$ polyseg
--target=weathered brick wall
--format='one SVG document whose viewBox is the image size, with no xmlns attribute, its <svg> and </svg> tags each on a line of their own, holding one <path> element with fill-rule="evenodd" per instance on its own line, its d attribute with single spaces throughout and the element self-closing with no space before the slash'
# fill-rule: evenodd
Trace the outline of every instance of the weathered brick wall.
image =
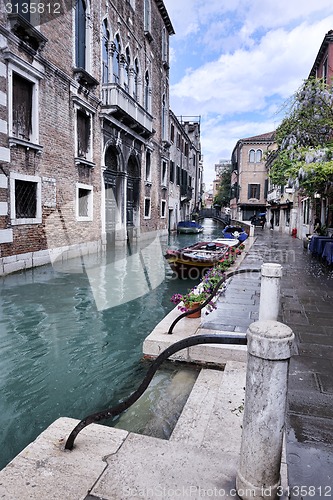
<svg viewBox="0 0 333 500">
<path fill-rule="evenodd" d="M 165 95 L 165 109 L 169 107 L 169 92 L 168 69 L 162 62 L 162 31 L 164 24 L 159 8 L 155 0 L 151 0 L 151 37 L 144 34 L 144 0 L 135 0 L 135 11 L 127 1 L 117 0 L 110 5 L 93 0 L 90 15 L 91 22 L 90 59 L 91 63 L 87 70 L 99 83 L 96 87 L 80 88 L 77 75 L 73 70 L 75 65 L 74 34 L 74 10 L 68 10 L 37 28 L 48 39 L 44 48 L 36 53 L 25 49 L 23 43 L 13 35 L 2 8 L 0 15 L 2 43 L 16 57 L 27 65 L 31 65 L 44 73 L 39 82 L 39 143 L 41 150 L 15 145 L 10 149 L 10 159 L 3 162 L 3 171 L 7 176 L 11 173 L 36 176 L 41 180 L 42 194 L 42 222 L 38 224 L 10 225 L 10 187 L 0 187 L 0 200 L 8 204 L 8 214 L 0 216 L 0 229 L 12 229 L 13 241 L 1 243 L 1 257 L 97 240 L 101 239 L 103 212 L 101 201 L 102 178 L 101 167 L 104 163 L 102 155 L 105 141 L 102 136 L 100 117 L 101 89 L 101 28 L 103 19 L 107 18 L 112 40 L 117 32 L 121 36 L 122 54 L 129 46 L 132 63 L 136 57 L 139 61 L 141 85 L 140 105 L 143 106 L 144 79 L 145 71 L 149 70 L 151 91 L 151 111 L 154 133 L 150 140 L 131 133 L 130 129 L 120 123 L 110 126 L 112 137 L 119 140 L 121 167 L 126 176 L 128 158 L 135 151 L 140 170 L 140 219 L 136 222 L 142 232 L 167 229 L 167 216 L 161 219 L 161 199 L 167 200 L 167 191 L 161 187 L 161 168 L 163 159 L 167 162 L 169 153 L 162 141 L 161 119 L 162 107 L 162 96 Z M 94 168 L 75 163 L 75 107 L 83 104 L 93 114 L 93 156 Z M 78 222 L 75 215 L 76 182 L 94 187 L 93 221 Z M 7 59 L 0 57 L 0 96 L 6 96 L 8 79 L 6 73 Z M 144 185 L 145 156 L 147 144 L 151 149 L 151 163 L 152 183 L 151 187 Z M 151 198 L 151 219 L 144 219 L 144 196 Z M 7 133 L 0 133 L 0 146 L 9 151 L 8 137 Z M 0 119 L 8 121 L 8 108 L 0 103 Z M 126 210 L 125 201 L 126 192 L 123 188 L 124 214 Z M 166 113 L 166 127 L 168 128 L 168 113 Z"/>
<path fill-rule="evenodd" d="M 38 176 L 42 182 L 42 224 L 13 225 L 13 242 L 0 245 L 2 257 L 91 241 L 99 240 L 101 236 L 100 184 L 100 159 L 101 143 L 98 108 L 100 89 L 90 89 L 89 95 L 85 96 L 80 90 L 73 71 L 73 15 L 70 10 L 60 17 L 40 26 L 40 30 L 48 39 L 44 49 L 33 57 L 8 37 L 7 44 L 10 51 L 27 64 L 36 64 L 44 69 L 44 75 L 39 84 L 39 144 L 43 147 L 41 152 L 18 145 L 11 148 L 10 155 L 10 163 L 2 164 L 7 176 L 12 172 L 28 175 Z M 75 134 L 74 95 L 95 111 L 93 125 L 93 154 L 94 168 L 75 164 Z M 77 222 L 75 212 L 76 182 L 94 186 L 94 206 L 92 222 Z M 99 51 L 99 39 L 100 27 L 99 18 L 100 12 L 98 8 L 92 15 L 94 40 L 92 56 L 93 65 L 91 71 L 96 79 L 100 78 Z M 10 213 L 10 190 L 8 186 L 0 196 L 8 201 L 8 213 Z M 0 218 L 1 226 L 11 227 L 9 216 Z M 4 116 L 8 121 L 8 110 L 0 105 L 0 117 Z M 2 77 L 0 81 L 0 90 L 7 91 L 6 85 L 7 79 Z M 8 145 L 8 138 L 2 134 L 0 145 Z M 8 24 L 3 20 L 4 26 Z"/>
</svg>

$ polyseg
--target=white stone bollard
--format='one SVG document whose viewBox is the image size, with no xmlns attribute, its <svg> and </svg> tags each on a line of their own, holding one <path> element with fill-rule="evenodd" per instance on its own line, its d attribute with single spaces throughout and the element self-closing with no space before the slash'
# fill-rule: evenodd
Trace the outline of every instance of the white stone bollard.
<svg viewBox="0 0 333 500">
<path fill-rule="evenodd" d="M 282 267 L 280 264 L 270 263 L 266 263 L 261 265 L 261 286 L 260 293 L 259 316 L 259 321 L 264 320 L 277 320 L 279 311 L 280 295 L 280 285 L 282 274 Z"/>
<path fill-rule="evenodd" d="M 286 404 L 289 361 L 292 354 L 294 335 L 289 327 L 281 323 L 269 320 L 252 323 L 247 331 L 248 341 L 248 352 L 245 403 L 240 461 L 236 482 L 236 487 L 239 497 L 245 500 L 272 500 L 276 498 L 280 483 L 280 472 Z"/>
</svg>

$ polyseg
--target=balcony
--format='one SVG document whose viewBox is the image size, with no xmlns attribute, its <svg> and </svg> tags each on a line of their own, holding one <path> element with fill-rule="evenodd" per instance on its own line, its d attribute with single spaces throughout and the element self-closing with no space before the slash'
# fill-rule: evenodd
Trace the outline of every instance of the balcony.
<svg viewBox="0 0 333 500">
<path fill-rule="evenodd" d="M 146 139 L 150 137 L 153 133 L 153 117 L 121 87 L 116 82 L 102 85 L 102 110 L 108 114 L 112 115 L 117 120 L 127 126 L 139 135 Z"/>
<path fill-rule="evenodd" d="M 193 187 L 188 186 L 184 185 L 181 185 L 180 188 L 181 202 L 186 202 L 191 200 L 192 199 L 192 195 Z"/>
</svg>

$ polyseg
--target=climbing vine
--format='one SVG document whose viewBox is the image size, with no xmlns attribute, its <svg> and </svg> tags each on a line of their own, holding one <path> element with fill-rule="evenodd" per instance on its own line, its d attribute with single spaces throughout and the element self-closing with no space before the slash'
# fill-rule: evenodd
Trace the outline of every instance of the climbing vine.
<svg viewBox="0 0 333 500">
<path fill-rule="evenodd" d="M 277 149 L 268 159 L 271 165 L 270 172 L 271 181 L 277 185 L 285 185 L 294 186 L 310 196 L 317 192 L 324 193 L 331 189 L 333 185 L 333 85 L 329 86 L 321 80 L 315 79 L 310 79 L 305 81 L 301 87 L 292 98 L 288 114 L 276 131 Z"/>
</svg>

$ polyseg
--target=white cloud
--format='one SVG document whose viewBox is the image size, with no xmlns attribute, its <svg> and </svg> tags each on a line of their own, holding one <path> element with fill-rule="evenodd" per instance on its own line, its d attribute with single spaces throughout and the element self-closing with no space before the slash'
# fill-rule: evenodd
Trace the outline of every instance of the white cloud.
<svg viewBox="0 0 333 500">
<path fill-rule="evenodd" d="M 164 0 L 177 34 L 171 38 L 171 81 L 177 82 L 170 86 L 171 107 L 177 116 L 202 116 L 201 132 L 206 182 L 210 182 L 214 177 L 214 165 L 220 158 L 229 158 L 238 139 L 271 131 L 277 127 L 282 117 L 278 112 L 284 103 L 298 88 L 308 76 L 325 34 L 333 27 L 331 0 L 303 0 L 301 6 L 299 1 L 281 0 L 277 3 L 272 0 L 204 0 Z M 172 77 L 177 74 L 177 81 Z"/>
<path fill-rule="evenodd" d="M 275 130 L 277 124 L 273 119 L 269 120 L 263 120 L 260 122 L 240 120 L 223 121 L 221 117 L 214 117 L 206 120 L 202 119 L 201 134 L 202 149 L 203 153 L 204 179 L 206 185 L 215 178 L 215 172 L 214 165 L 221 159 L 230 159 L 233 150 L 236 144 L 239 139 L 257 135 Z"/>
<path fill-rule="evenodd" d="M 187 70 L 184 77 L 170 89 L 172 106 L 177 106 L 176 114 L 186 114 L 186 109 L 192 108 L 201 114 L 216 112 L 225 115 L 253 111 L 261 109 L 267 105 L 267 100 L 270 96 L 277 95 L 285 99 L 295 92 L 304 79 L 308 76 L 323 37 L 329 25 L 333 25 L 333 16 L 311 26 L 305 23 L 295 28 L 289 32 L 281 28 L 267 33 L 262 39 L 259 44 L 250 49 L 238 49 L 232 54 L 222 54 L 218 59 L 211 61 L 196 69 Z"/>
</svg>

